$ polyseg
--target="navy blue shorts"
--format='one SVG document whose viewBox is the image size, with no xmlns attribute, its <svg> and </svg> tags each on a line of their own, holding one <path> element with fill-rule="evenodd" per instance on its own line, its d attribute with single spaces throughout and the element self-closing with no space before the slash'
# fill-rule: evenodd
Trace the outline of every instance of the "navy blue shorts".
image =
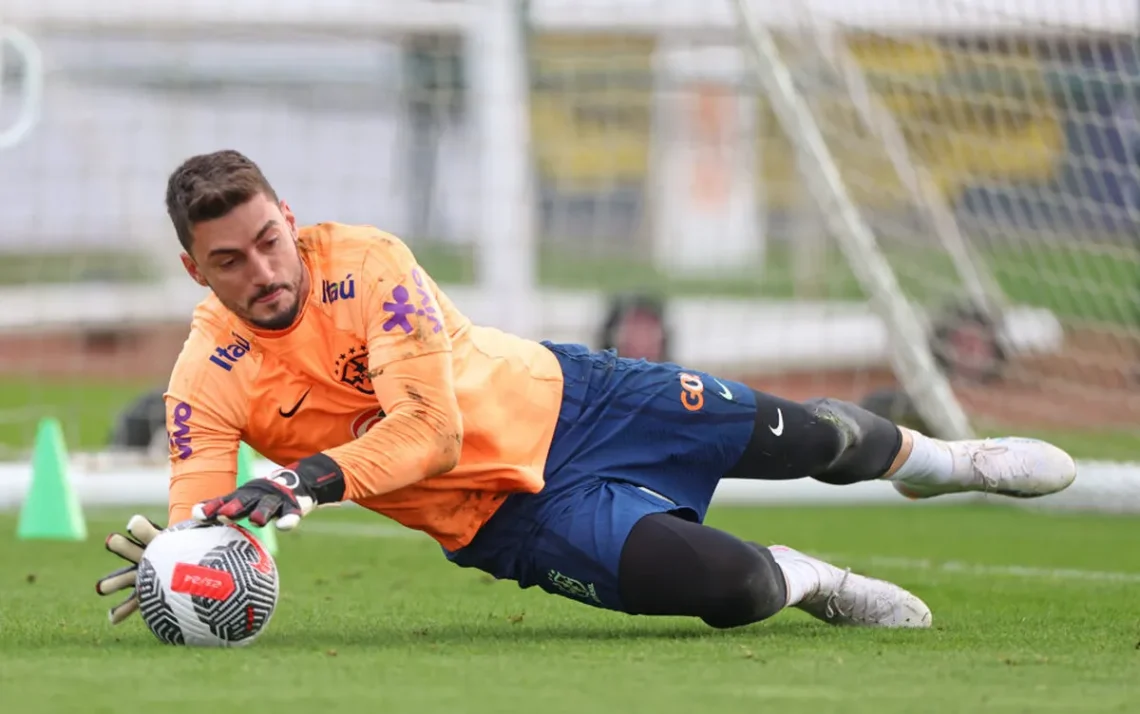
<svg viewBox="0 0 1140 714">
<path fill-rule="evenodd" d="M 647 514 L 678 511 L 690 520 L 703 521 L 716 485 L 740 460 L 751 438 L 756 420 L 756 394 L 745 385 L 673 364 L 621 358 L 610 352 L 596 352 L 580 345 L 544 343 L 560 360 L 565 381 L 563 401 L 547 461 L 544 488 L 537 494 L 512 494 L 466 548 L 445 554 L 453 562 L 517 582 L 521 588 L 536 587 L 607 609 L 623 611 L 618 584 L 618 567 L 625 540 L 636 522 Z"/>
</svg>

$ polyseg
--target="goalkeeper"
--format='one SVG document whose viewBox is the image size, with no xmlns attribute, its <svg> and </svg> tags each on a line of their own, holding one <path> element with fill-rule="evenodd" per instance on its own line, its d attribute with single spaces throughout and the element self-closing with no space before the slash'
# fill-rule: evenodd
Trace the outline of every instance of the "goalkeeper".
<svg viewBox="0 0 1140 714">
<path fill-rule="evenodd" d="M 234 150 L 191 157 L 171 174 L 165 198 L 189 277 L 212 292 L 197 308 L 165 396 L 170 447 L 169 521 L 239 521 L 290 529 L 315 508 L 350 501 L 433 537 L 453 563 L 601 608 L 632 614 L 692 616 L 718 628 L 748 625 L 795 606 L 829 623 L 890 627 L 928 627 L 932 615 L 921 599 L 894 584 L 862 576 L 784 546 L 752 543 L 702 524 L 714 490 L 721 479 L 814 479 L 839 486 L 882 478 L 911 499 L 973 490 L 1029 498 L 1062 490 L 1076 478 L 1074 460 L 1053 445 L 1019 437 L 946 443 L 900 427 L 847 402 L 825 399 L 801 403 L 754 391 L 742 383 L 673 364 L 625 359 L 578 345 L 530 341 L 470 322 L 443 293 L 401 240 L 371 227 L 327 223 L 302 227 L 254 163 Z M 281 468 L 235 489 L 236 458 L 242 439 Z M 107 546 L 135 562 L 154 531 L 140 517 L 132 520 L 137 542 L 113 534 Z M 134 588 L 130 566 L 98 582 L 102 594 Z M 138 607 L 133 593 L 109 613 L 119 623 Z"/>
</svg>

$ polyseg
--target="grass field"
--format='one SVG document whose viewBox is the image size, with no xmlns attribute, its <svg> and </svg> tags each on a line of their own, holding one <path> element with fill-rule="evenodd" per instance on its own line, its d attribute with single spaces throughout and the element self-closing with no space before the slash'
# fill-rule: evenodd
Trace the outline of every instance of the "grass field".
<svg viewBox="0 0 1140 714">
<path fill-rule="evenodd" d="M 1006 296 L 1013 302 L 1049 308 L 1061 317 L 1115 323 L 1140 324 L 1140 254 L 1123 243 L 1118 246 L 1100 245 L 1096 250 L 1079 246 L 1035 246 L 1020 242 L 1017 247 L 989 250 L 983 258 Z M 768 249 L 762 270 L 748 265 L 703 276 L 666 274 L 648 260 L 619 254 L 591 254 L 578 246 L 544 245 L 538 259 L 538 282 L 544 286 L 574 289 L 597 289 L 611 292 L 642 291 L 675 296 L 720 296 L 786 299 L 801 296 L 789 247 L 777 243 Z M 83 280 L 144 281 L 156 278 L 158 270 L 149 256 L 108 251 L 70 252 L 64 257 L 40 254 L 0 254 L 0 285 L 60 283 Z M 939 292 L 958 284 L 950 258 L 934 250 L 887 253 L 903 289 L 920 303 L 931 297 L 937 306 L 944 297 Z M 477 273 L 472 248 L 421 241 L 411 243 L 418 259 L 441 285 L 471 283 Z M 822 292 L 807 297 L 840 300 L 866 297 L 838 249 L 831 246 L 822 269 Z"/>
<path fill-rule="evenodd" d="M 146 381 L 129 380 L 95 383 L 79 379 L 55 379 L 43 382 L 17 377 L 0 377 L 0 459 L 7 452 L 15 452 L 28 447 L 33 441 L 38 420 L 45 417 L 60 419 L 69 448 L 88 450 L 104 447 L 115 419 L 122 409 L 151 389 L 162 385 Z"/>
<path fill-rule="evenodd" d="M 122 527 L 131 511 L 90 513 L 88 543 L 14 542 L 15 517 L 0 517 L 0 690 L 6 712 L 202 711 L 333 712 L 617 712 L 646 713 L 739 712 L 1134 712 L 1140 693 L 1140 623 L 1136 594 L 1140 581 L 1140 550 L 1134 548 L 1137 519 L 1029 512 L 999 507 L 903 507 L 860 509 L 735 509 L 714 511 L 709 522 L 761 542 L 780 542 L 831 556 L 835 562 L 897 582 L 927 599 L 935 614 L 931 631 L 876 631 L 833 628 L 792 610 L 764 624 L 718 632 L 684 619 L 631 618 L 594 609 L 449 565 L 431 542 L 360 510 L 313 514 L 300 532 L 279 538 L 282 598 L 265 636 L 248 649 L 215 652 L 161 646 L 137 619 L 112 630 L 92 583 L 120 562 L 102 550 L 103 534 Z"/>
</svg>

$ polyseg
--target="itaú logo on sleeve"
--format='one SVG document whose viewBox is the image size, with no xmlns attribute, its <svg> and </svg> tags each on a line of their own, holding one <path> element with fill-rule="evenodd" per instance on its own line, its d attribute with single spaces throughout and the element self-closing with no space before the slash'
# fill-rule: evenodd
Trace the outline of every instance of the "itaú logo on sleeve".
<svg viewBox="0 0 1140 714">
<path fill-rule="evenodd" d="M 359 438 L 366 434 L 369 429 L 384 419 L 385 413 L 381 408 L 377 407 L 363 412 L 357 415 L 351 423 L 351 432 L 355 438 Z"/>
</svg>

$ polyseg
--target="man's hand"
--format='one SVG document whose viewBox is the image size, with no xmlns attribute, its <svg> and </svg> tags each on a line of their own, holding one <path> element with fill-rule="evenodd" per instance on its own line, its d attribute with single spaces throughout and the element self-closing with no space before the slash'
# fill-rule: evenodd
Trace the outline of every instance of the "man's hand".
<svg viewBox="0 0 1140 714">
<path fill-rule="evenodd" d="M 99 595 L 104 596 L 130 588 L 132 592 L 126 599 L 109 610 L 109 618 L 112 625 L 116 625 L 123 621 L 138 609 L 139 603 L 136 589 L 138 565 L 145 549 L 161 531 L 161 527 L 141 515 L 134 515 L 128 522 L 126 529 L 128 534 L 112 533 L 106 538 L 105 545 L 107 550 L 131 564 L 112 572 L 97 581 L 95 590 Z"/>
<path fill-rule="evenodd" d="M 210 523 L 230 523 L 247 518 L 252 525 L 263 527 L 273 520 L 278 530 L 292 530 L 306 514 L 318 507 L 339 504 L 344 494 L 344 474 L 334 460 L 323 453 L 319 453 L 277 470 L 266 477 L 251 479 L 229 494 L 193 505 L 191 514 L 196 521 Z"/>
<path fill-rule="evenodd" d="M 297 472 L 291 469 L 280 469 L 266 477 L 252 479 L 229 494 L 197 504 L 192 509 L 192 516 L 196 521 L 232 523 L 248 517 L 251 524 L 261 527 L 275 519 L 278 530 L 290 530 L 298 524 L 301 518 L 311 512 L 316 505 L 314 496 L 301 480 Z"/>
</svg>

